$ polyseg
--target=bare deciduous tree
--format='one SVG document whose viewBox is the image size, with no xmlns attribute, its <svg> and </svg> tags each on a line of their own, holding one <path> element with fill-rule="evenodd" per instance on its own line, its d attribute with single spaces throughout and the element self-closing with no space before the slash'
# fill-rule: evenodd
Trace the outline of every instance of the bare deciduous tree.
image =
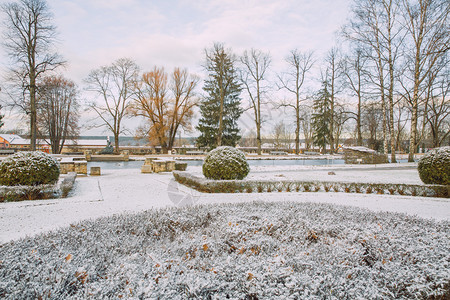
<svg viewBox="0 0 450 300">
<path fill-rule="evenodd" d="M 395 64 L 399 54 L 399 45 L 403 40 L 401 27 L 398 23 L 396 19 L 399 9 L 399 0 L 363 0 L 357 2 L 353 9 L 353 17 L 349 24 L 343 28 L 343 35 L 347 38 L 361 45 L 366 49 L 365 54 L 371 61 L 374 72 L 370 71 L 366 73 L 373 84 L 377 87 L 383 113 L 383 138 L 384 152 L 388 154 L 389 144 L 391 148 L 391 162 L 395 162 L 394 111 L 394 106 Z"/>
<path fill-rule="evenodd" d="M 348 56 L 343 60 L 342 71 L 344 75 L 347 85 L 353 95 L 357 97 L 357 104 L 356 113 L 352 114 L 356 122 L 357 142 L 357 146 L 362 146 L 362 133 L 361 114 L 363 98 L 364 74 L 364 70 L 366 62 L 366 59 L 363 54 L 363 49 L 357 48 L 354 52 L 352 57 Z"/>
<path fill-rule="evenodd" d="M 273 136 L 273 143 L 275 148 L 278 149 L 285 148 L 290 149 L 291 136 L 291 132 L 289 127 L 290 126 L 286 125 L 282 120 L 274 125 L 272 132 Z"/>
<path fill-rule="evenodd" d="M 305 140 L 305 148 L 307 149 L 311 149 L 313 144 L 313 141 L 314 129 L 312 125 L 312 110 L 310 106 L 306 105 L 302 107 L 302 111 L 300 117 L 301 125 Z"/>
<path fill-rule="evenodd" d="M 265 76 L 271 62 L 271 58 L 269 53 L 264 53 L 260 50 L 252 49 L 249 51 L 246 50 L 240 60 L 243 65 L 243 69 L 241 73 L 241 80 L 248 94 L 250 101 L 250 109 L 253 110 L 255 124 L 256 128 L 257 150 L 257 154 L 261 156 L 261 125 L 263 121 L 261 114 L 261 106 L 268 103 L 263 98 L 266 90 L 265 89 L 264 82 L 267 78 Z"/>
<path fill-rule="evenodd" d="M 339 134 L 340 136 L 340 126 L 341 118 L 337 119 L 336 109 L 338 105 L 336 95 L 339 93 L 340 89 L 338 82 L 339 79 L 342 75 L 342 66 L 340 54 L 339 49 L 334 46 L 328 53 L 326 59 L 327 64 L 325 74 L 323 77 L 322 81 L 327 81 L 329 84 L 329 96 L 330 106 L 329 139 L 330 149 L 331 153 L 335 153 L 336 141 L 336 135 Z"/>
<path fill-rule="evenodd" d="M 103 66 L 90 72 L 90 73 L 85 81 L 87 85 L 87 90 L 92 92 L 102 99 L 98 101 L 93 101 L 87 106 L 95 112 L 102 122 L 98 127 L 104 126 L 112 132 L 114 136 L 115 148 L 115 152 L 119 153 L 119 135 L 123 132 L 122 121 L 127 114 L 136 80 L 138 79 L 139 68 L 133 61 L 127 58 L 120 58 L 109 66 Z"/>
<path fill-rule="evenodd" d="M 30 121 L 30 133 L 31 137 L 30 144 L 31 150 L 36 150 L 37 126 L 37 103 L 36 99 L 37 87 L 37 81 L 45 72 L 54 70 L 65 63 L 60 56 L 52 51 L 56 35 L 56 28 L 51 24 L 52 16 L 45 0 L 21 0 L 17 2 L 10 2 L 2 5 L 1 10 L 5 13 L 6 17 L 4 24 L 5 29 L 3 39 L 3 44 L 8 54 L 12 61 L 13 66 L 10 70 L 10 79 L 14 84 L 14 88 L 20 88 L 22 92 L 20 98 L 13 99 L 13 104 L 21 108 L 29 115 Z"/>
<path fill-rule="evenodd" d="M 37 122 L 39 131 L 49 143 L 53 154 L 59 154 L 63 148 L 65 143 L 68 138 L 75 138 L 78 134 L 79 129 L 78 124 L 79 113 L 78 112 L 79 105 L 78 100 L 78 91 L 75 85 L 72 81 L 66 79 L 61 76 L 46 77 L 38 84 L 38 104 L 37 108 L 38 114 Z"/>
<path fill-rule="evenodd" d="M 383 143 L 381 139 L 379 142 L 379 134 L 382 124 L 383 112 L 381 108 L 381 104 L 376 102 L 369 102 L 364 105 L 362 114 L 363 136 L 365 136 L 368 141 L 368 147 L 375 150 L 379 151 Z"/>
<path fill-rule="evenodd" d="M 440 147 L 442 143 L 450 134 L 450 68 L 448 64 L 448 57 L 444 57 L 438 69 L 436 67 L 436 73 L 431 72 L 429 76 L 432 81 L 428 83 L 429 98 L 426 102 L 425 119 L 427 124 L 429 124 L 432 137 L 432 147 Z"/>
<path fill-rule="evenodd" d="M 197 102 L 194 92 L 199 80 L 197 76 L 191 75 L 185 70 L 176 68 L 172 74 L 169 82 L 168 74 L 161 68 L 156 67 L 150 72 L 144 73 L 141 80 L 136 86 L 137 92 L 133 103 L 131 107 L 131 111 L 134 115 L 143 117 L 149 121 L 149 127 L 146 131 L 146 135 L 149 137 L 150 141 L 161 146 L 163 153 L 166 153 L 173 148 L 178 130 L 182 128 L 189 130 L 191 126 L 190 122 L 193 115 L 193 109 Z"/>
<path fill-rule="evenodd" d="M 450 36 L 448 19 L 450 11 L 450 2 L 437 0 L 423 0 L 411 1 L 403 0 L 403 24 L 406 29 L 409 43 L 405 51 L 406 55 L 406 68 L 404 73 L 406 74 L 401 82 L 404 89 L 404 94 L 411 107 L 411 119 L 410 142 L 408 161 L 414 161 L 414 154 L 419 143 L 418 134 L 418 124 L 420 100 L 424 98 L 423 94 L 426 90 L 423 86 L 433 68 L 439 60 L 450 48 Z"/>
<path fill-rule="evenodd" d="M 307 73 L 311 70 L 314 62 L 313 56 L 313 52 L 302 53 L 297 50 L 292 50 L 289 56 L 285 60 L 288 65 L 288 70 L 278 77 L 279 81 L 278 86 L 279 89 L 283 89 L 292 94 L 295 98 L 291 101 L 284 101 L 278 106 L 283 107 L 289 107 L 295 110 L 296 123 L 295 138 L 295 153 L 299 155 L 300 141 L 300 132 L 301 122 L 300 118 L 301 112 L 301 103 L 307 100 L 307 98 L 301 99 L 302 88 L 305 82 Z"/>
<path fill-rule="evenodd" d="M 198 100 L 196 97 L 195 90 L 199 81 L 199 77 L 189 73 L 187 69 L 175 68 L 171 76 L 170 91 L 171 89 L 173 98 L 171 105 L 169 127 L 168 150 L 173 148 L 177 132 L 182 128 L 186 131 L 192 131 L 192 126 L 191 121 L 194 114 L 194 107 L 198 104 Z"/>
</svg>

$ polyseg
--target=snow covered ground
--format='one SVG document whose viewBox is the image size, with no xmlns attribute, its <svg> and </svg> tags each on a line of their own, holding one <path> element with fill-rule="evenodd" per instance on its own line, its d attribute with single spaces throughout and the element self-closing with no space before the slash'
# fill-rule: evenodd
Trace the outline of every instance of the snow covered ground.
<svg viewBox="0 0 450 300">
<path fill-rule="evenodd" d="M 387 211 L 404 213 L 439 220 L 450 220 L 450 199 L 368 194 L 321 193 L 298 193 L 210 194 L 203 194 L 176 183 L 171 173 L 155 174 L 141 174 L 139 169 L 129 169 L 125 170 L 102 170 L 102 177 L 77 177 L 74 193 L 65 199 L 0 203 L 0 243 L 66 226 L 79 221 L 128 212 L 137 212 L 149 209 L 194 204 L 247 202 L 252 201 L 290 201 L 324 203 L 361 207 L 376 211 Z M 313 166 L 277 167 L 253 167 L 248 178 L 265 178 L 345 181 L 376 182 L 421 183 L 414 165 L 399 164 L 397 169 L 392 169 L 392 166 L 363 166 L 317 167 Z M 188 172 L 201 173 L 201 167 L 189 167 Z M 327 175 L 331 168 L 337 175 Z"/>
<path fill-rule="evenodd" d="M 388 164 L 370 165 L 338 165 L 330 166 L 302 165 L 280 166 L 252 166 L 249 174 L 245 179 L 252 180 L 257 180 L 261 179 L 270 180 L 329 181 L 352 182 L 377 183 L 423 184 L 418 175 L 416 163 L 404 163 L 393 165 Z M 188 171 L 198 176 L 203 176 L 201 166 L 192 166 Z M 332 171 L 336 175 L 327 175 Z"/>
<path fill-rule="evenodd" d="M 314 203 L 256 201 L 258 202 L 194 206 L 153 210 L 135 214 L 122 214 L 93 221 L 83 221 L 50 233 L 1 245 L 0 250 L 0 298 L 13 299 L 256 299 L 448 299 L 450 292 L 449 279 L 450 221 L 437 222 L 401 214 L 372 212 L 358 208 Z"/>
</svg>

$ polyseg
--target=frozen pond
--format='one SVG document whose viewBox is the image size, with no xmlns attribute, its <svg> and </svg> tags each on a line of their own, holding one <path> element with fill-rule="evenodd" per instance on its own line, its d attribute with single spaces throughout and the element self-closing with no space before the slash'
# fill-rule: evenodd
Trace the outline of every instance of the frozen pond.
<svg viewBox="0 0 450 300">
<path fill-rule="evenodd" d="M 248 160 L 249 166 L 284 166 L 307 165 L 316 165 L 320 166 L 331 165 L 341 165 L 345 164 L 344 159 L 298 159 L 286 160 L 262 159 L 260 160 Z M 92 166 L 98 166 L 104 169 L 138 169 L 144 164 L 144 160 L 135 160 L 137 161 L 117 162 L 88 162 L 88 168 Z M 200 166 L 203 164 L 203 160 L 182 160 L 190 166 Z"/>
<path fill-rule="evenodd" d="M 248 162 L 250 166 L 288 166 L 313 165 L 317 166 L 338 165 L 344 165 L 345 161 L 342 159 L 262 159 L 254 160 L 250 159 Z M 88 162 L 88 168 L 92 166 L 98 166 L 104 169 L 140 169 L 144 162 L 143 160 L 135 160 L 137 161 L 117 162 Z M 201 166 L 204 160 L 182 160 L 183 162 L 187 162 L 188 166 Z M 401 163 L 405 163 L 408 161 L 406 159 L 402 159 L 397 161 Z"/>
</svg>

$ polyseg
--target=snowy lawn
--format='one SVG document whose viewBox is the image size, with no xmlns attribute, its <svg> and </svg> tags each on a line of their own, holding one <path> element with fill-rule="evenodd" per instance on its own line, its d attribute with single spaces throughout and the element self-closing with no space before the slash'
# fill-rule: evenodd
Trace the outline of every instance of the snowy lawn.
<svg viewBox="0 0 450 300">
<path fill-rule="evenodd" d="M 360 165 L 340 165 L 318 166 L 297 165 L 285 166 L 251 166 L 250 172 L 245 180 L 296 180 L 313 181 L 330 182 L 334 181 L 347 182 L 380 183 L 415 184 L 423 184 L 418 174 L 417 167 L 417 163 L 404 163 L 400 164 Z M 201 166 L 188 167 L 188 171 L 194 175 L 203 177 Z M 336 175 L 327 175 L 331 170 Z"/>
<path fill-rule="evenodd" d="M 292 192 L 273 193 L 215 194 L 200 193 L 175 182 L 172 173 L 150 174 L 142 174 L 139 169 L 109 170 L 104 169 L 101 176 L 95 177 L 77 177 L 74 190 L 67 199 L 58 199 L 0 203 L 0 243 L 2 243 L 69 225 L 74 222 L 128 212 L 138 212 L 153 208 L 198 204 L 221 203 L 232 203 L 254 201 L 287 201 L 325 203 L 362 207 L 375 211 L 386 211 L 406 213 L 412 215 L 439 220 L 450 220 L 450 199 L 393 195 L 331 193 L 320 192 L 316 193 Z M 383 172 L 388 181 L 392 179 L 391 170 L 381 170 L 378 177 L 383 177 Z M 322 168 L 323 176 L 337 177 L 333 175 L 327 175 L 327 170 Z M 271 174 L 289 174 L 288 170 L 281 173 L 277 171 Z M 415 180 L 413 176 L 419 176 L 410 171 L 411 181 Z M 308 171 L 302 171 L 301 174 L 308 175 Z M 404 176 L 403 180 L 407 181 L 410 177 Z M 195 169 L 188 167 L 188 172 Z"/>
<path fill-rule="evenodd" d="M 0 245 L 0 298 L 40 298 L 69 299 L 90 298 L 215 299 L 333 299 L 411 299 L 437 297 L 450 298 L 450 222 L 446 220 L 438 222 L 395 213 L 379 212 L 328 204 L 289 202 L 253 202 L 243 203 L 195 206 L 154 210 L 136 214 L 125 214 L 78 223 L 51 233 Z"/>
</svg>

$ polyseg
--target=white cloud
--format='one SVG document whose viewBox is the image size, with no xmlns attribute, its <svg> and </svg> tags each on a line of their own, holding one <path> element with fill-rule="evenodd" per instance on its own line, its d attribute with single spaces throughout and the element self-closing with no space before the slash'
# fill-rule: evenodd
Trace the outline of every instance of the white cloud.
<svg viewBox="0 0 450 300">
<path fill-rule="evenodd" d="M 125 0 L 47 0 L 53 12 L 60 36 L 59 52 L 67 59 L 69 64 L 64 74 L 82 86 L 82 81 L 91 70 L 110 63 L 121 57 L 133 58 L 145 71 L 156 65 L 163 66 L 170 71 L 174 66 L 187 67 L 191 72 L 202 73 L 203 49 L 212 46 L 213 42 L 223 42 L 238 54 L 251 47 L 270 52 L 273 57 L 273 69 L 278 72 L 284 68 L 284 59 L 291 49 L 297 48 L 303 51 L 316 49 L 319 57 L 334 44 L 334 33 L 346 19 L 348 7 L 351 0 L 282 0 L 278 1 L 264 0 L 169 0 L 165 1 Z M 0 65 L 6 65 L 7 59 L 4 54 L 0 58 Z"/>
</svg>

